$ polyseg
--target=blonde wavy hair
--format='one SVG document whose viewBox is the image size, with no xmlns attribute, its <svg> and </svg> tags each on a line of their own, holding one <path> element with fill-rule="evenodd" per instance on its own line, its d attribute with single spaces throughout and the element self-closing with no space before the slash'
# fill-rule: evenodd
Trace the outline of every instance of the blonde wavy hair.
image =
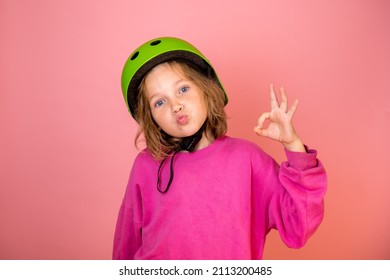
<svg viewBox="0 0 390 280">
<path fill-rule="evenodd" d="M 225 96 L 224 92 L 215 80 L 209 78 L 188 65 L 187 63 L 176 61 L 165 62 L 173 69 L 183 74 L 185 78 L 193 82 L 204 94 L 208 113 L 207 117 L 205 130 L 206 134 L 214 139 L 216 139 L 226 134 L 227 129 L 226 114 L 224 109 L 225 103 Z M 137 148 L 142 134 L 146 142 L 146 146 L 153 157 L 157 160 L 161 160 L 167 157 L 178 148 L 182 139 L 169 136 L 163 131 L 159 127 L 152 117 L 151 109 L 145 93 L 145 84 L 146 74 L 143 78 L 138 89 L 139 95 L 136 111 L 137 118 L 139 126 L 135 139 L 135 144 Z"/>
</svg>

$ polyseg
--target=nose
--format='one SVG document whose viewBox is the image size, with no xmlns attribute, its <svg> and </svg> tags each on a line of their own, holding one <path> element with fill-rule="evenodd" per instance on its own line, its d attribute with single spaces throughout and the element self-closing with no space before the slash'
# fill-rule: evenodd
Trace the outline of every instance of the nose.
<svg viewBox="0 0 390 280">
<path fill-rule="evenodd" d="M 176 114 L 177 113 L 183 110 L 184 108 L 184 107 L 181 103 L 177 102 L 176 102 L 172 104 L 172 112 Z"/>
</svg>

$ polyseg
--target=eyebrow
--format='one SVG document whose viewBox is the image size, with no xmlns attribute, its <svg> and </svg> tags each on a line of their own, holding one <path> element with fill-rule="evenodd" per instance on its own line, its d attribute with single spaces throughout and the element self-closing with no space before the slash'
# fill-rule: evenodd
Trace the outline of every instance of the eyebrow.
<svg viewBox="0 0 390 280">
<path fill-rule="evenodd" d="M 176 84 L 176 85 L 182 82 L 185 82 L 189 80 L 185 79 L 180 79 L 174 83 Z"/>
<path fill-rule="evenodd" d="M 156 95 L 159 95 L 157 94 L 153 94 L 152 97 L 151 95 L 149 99 L 148 97 L 148 101 L 151 102 L 153 98 L 155 98 Z"/>
</svg>

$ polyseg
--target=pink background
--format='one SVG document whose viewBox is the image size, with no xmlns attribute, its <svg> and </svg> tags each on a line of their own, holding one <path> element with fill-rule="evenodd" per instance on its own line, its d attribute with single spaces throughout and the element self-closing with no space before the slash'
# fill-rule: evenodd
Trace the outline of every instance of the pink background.
<svg viewBox="0 0 390 280">
<path fill-rule="evenodd" d="M 306 144 L 317 149 L 329 175 L 329 190 L 326 197 L 326 215 L 322 225 L 305 247 L 299 250 L 288 249 L 281 242 L 276 232 L 270 234 L 265 250 L 265 259 L 390 259 L 390 173 L 389 169 L 390 109 L 390 15 L 390 3 L 384 0 L 328 1 L 290 0 L 262 1 L 255 0 L 217 1 L 204 0 L 128 1 L 44 0 L 28 1 L 0 0 L 0 222 L 0 259 L 110 259 L 116 217 L 133 160 L 137 152 L 133 144 L 136 125 L 127 112 L 120 90 L 120 76 L 123 64 L 132 50 L 145 41 L 158 36 L 177 36 L 192 42 L 212 61 L 229 94 L 230 102 L 227 107 L 230 135 L 250 139 L 256 142 L 279 161 L 285 159 L 280 144 L 255 136 L 252 130 L 260 113 L 268 109 L 268 83 L 285 86 L 290 99 L 299 98 L 300 104 L 295 119 L 296 128 Z"/>
</svg>

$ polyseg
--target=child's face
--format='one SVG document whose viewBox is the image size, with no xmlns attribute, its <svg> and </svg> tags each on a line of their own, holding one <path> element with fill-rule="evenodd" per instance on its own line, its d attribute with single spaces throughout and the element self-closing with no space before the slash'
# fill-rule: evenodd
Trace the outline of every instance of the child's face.
<svg viewBox="0 0 390 280">
<path fill-rule="evenodd" d="M 203 92 L 191 81 L 186 78 L 179 67 L 173 67 L 165 63 L 163 63 L 152 69 L 145 79 L 145 94 L 150 106 L 152 116 L 161 129 L 171 136 L 180 138 L 190 136 L 194 134 L 201 128 L 207 117 L 207 109 Z"/>
</svg>

